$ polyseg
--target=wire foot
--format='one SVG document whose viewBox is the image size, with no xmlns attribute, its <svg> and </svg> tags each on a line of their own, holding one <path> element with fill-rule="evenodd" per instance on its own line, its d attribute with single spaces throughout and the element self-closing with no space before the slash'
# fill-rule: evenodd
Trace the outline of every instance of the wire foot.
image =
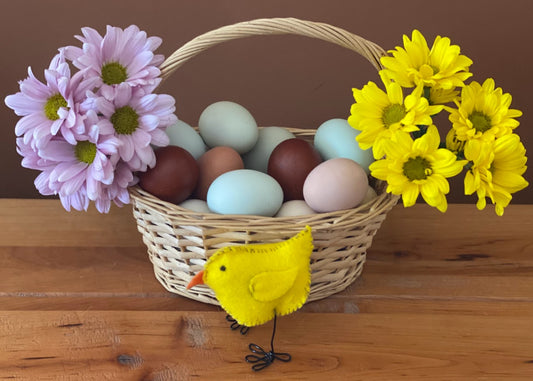
<svg viewBox="0 0 533 381">
<path fill-rule="evenodd" d="M 232 330 L 239 330 L 240 334 L 242 335 L 246 335 L 249 331 L 250 327 L 244 326 L 245 325 L 240 325 L 237 321 L 228 314 L 227 316 L 226 314 L 226 320 L 231 323 L 230 328 Z"/>
</svg>

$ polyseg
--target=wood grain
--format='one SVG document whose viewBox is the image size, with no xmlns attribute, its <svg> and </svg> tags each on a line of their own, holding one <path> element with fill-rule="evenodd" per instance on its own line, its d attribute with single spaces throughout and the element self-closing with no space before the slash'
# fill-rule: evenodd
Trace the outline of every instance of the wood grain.
<svg viewBox="0 0 533 381">
<path fill-rule="evenodd" d="M 400 204 L 388 216 L 369 250 L 362 276 L 346 290 L 323 300 L 310 303 L 296 313 L 279 319 L 276 348 L 294 355 L 290 363 L 277 363 L 260 374 L 254 374 L 243 360 L 251 341 L 268 348 L 272 323 L 252 329 L 247 338 L 229 330 L 222 309 L 168 293 L 157 281 L 129 208 L 114 208 L 109 215 L 101 215 L 93 210 L 87 213 L 66 213 L 57 200 L 26 200 L 0 199 L 0 379 L 42 380 L 119 380 L 246 379 L 259 377 L 268 380 L 290 379 L 411 380 L 529 380 L 533 378 L 533 246 L 531 237 L 533 205 L 511 205 L 500 219 L 491 210 L 477 211 L 473 205 L 451 205 L 445 215 L 422 204 L 405 210 Z"/>
<path fill-rule="evenodd" d="M 113 207 L 111 212 L 107 214 L 99 214 L 92 205 L 87 212 L 65 211 L 58 200 L 16 199 L 0 199 L 0 246 L 61 247 L 135 247 L 142 244 L 136 229 L 135 223 L 130 208 L 119 208 Z"/>
<path fill-rule="evenodd" d="M 245 337 L 229 330 L 223 313 L 207 312 L 83 312 L 33 312 L 25 314 L 23 321 L 15 311 L 0 314 L 3 329 L 0 347 L 4 354 L 0 360 L 0 374 L 29 380 L 36 376 L 53 379 L 69 378 L 88 379 L 176 380 L 199 378 L 225 380 L 249 378 L 252 374 L 247 363 L 243 361 L 249 342 L 268 347 L 271 324 L 252 329 Z M 440 379 L 482 376 L 486 379 L 524 379 L 533 369 L 533 335 L 530 317 L 508 317 L 402 314 L 296 314 L 279 319 L 276 344 L 277 350 L 290 352 L 294 359 L 289 364 L 275 363 L 261 375 L 261 379 L 347 379 L 358 380 L 397 379 L 426 379 L 432 375 L 439 375 Z"/>
</svg>

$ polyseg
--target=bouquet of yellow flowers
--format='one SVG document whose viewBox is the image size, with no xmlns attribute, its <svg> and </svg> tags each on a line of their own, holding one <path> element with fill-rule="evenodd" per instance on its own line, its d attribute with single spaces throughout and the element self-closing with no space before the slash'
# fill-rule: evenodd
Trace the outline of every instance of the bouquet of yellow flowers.
<svg viewBox="0 0 533 381">
<path fill-rule="evenodd" d="M 370 166 L 371 176 L 387 182 L 387 192 L 401 196 L 405 207 L 413 205 L 420 194 L 427 203 L 443 212 L 447 209 L 446 195 L 450 190 L 448 178 L 458 175 L 464 171 L 464 190 L 467 195 L 477 193 L 477 209 L 485 209 L 487 196 L 495 206 L 496 213 L 501 216 L 512 198 L 512 194 L 527 187 L 529 183 L 523 178 L 527 160 L 525 147 L 514 130 L 520 123 L 515 119 L 523 115 L 521 111 L 510 108 L 512 96 L 495 87 L 495 81 L 490 77 L 481 84 L 475 81 L 464 83 L 473 75 L 468 70 L 473 61 L 460 53 L 460 46 L 452 45 L 449 38 L 437 36 L 430 50 L 425 37 L 417 30 L 413 30 L 411 39 L 403 35 L 403 46 L 390 51 L 391 55 L 380 58 L 383 68 L 379 73 L 386 91 L 381 90 L 374 82 L 370 82 L 361 89 L 353 89 L 354 102 L 348 121 L 352 127 L 361 131 L 356 139 L 364 150 L 371 148 L 376 161 Z M 444 142 L 433 120 L 434 116 L 444 111 L 448 112 L 451 125 Z"/>
</svg>

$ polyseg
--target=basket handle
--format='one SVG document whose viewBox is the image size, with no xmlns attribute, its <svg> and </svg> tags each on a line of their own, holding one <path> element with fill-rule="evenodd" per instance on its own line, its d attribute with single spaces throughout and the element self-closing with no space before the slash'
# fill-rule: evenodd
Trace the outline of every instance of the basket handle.
<svg viewBox="0 0 533 381">
<path fill-rule="evenodd" d="M 366 58 L 377 70 L 381 69 L 380 57 L 385 56 L 385 51 L 378 45 L 359 36 L 340 28 L 323 23 L 301 20 L 293 18 L 267 18 L 243 22 L 221 27 L 196 37 L 171 54 L 160 66 L 161 76 L 163 81 L 187 61 L 205 50 L 222 42 L 250 36 L 263 35 L 288 34 L 299 35 L 315 38 L 330 42 L 354 51 Z"/>
</svg>

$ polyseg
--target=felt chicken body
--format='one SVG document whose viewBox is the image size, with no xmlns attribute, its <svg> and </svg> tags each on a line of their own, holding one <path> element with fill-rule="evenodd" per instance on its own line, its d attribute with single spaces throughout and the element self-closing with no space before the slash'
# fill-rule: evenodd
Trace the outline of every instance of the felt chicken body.
<svg viewBox="0 0 533 381">
<path fill-rule="evenodd" d="M 186 288 L 190 288 L 198 284 L 207 284 L 214 292 L 222 307 L 229 314 L 240 324 L 250 327 L 265 323 L 277 316 L 289 314 L 300 308 L 306 301 L 310 288 L 310 256 L 313 250 L 311 228 L 307 226 L 301 232 L 289 239 L 278 243 L 254 244 L 226 247 L 219 250 L 209 258 L 204 267 L 191 281 Z"/>
</svg>

